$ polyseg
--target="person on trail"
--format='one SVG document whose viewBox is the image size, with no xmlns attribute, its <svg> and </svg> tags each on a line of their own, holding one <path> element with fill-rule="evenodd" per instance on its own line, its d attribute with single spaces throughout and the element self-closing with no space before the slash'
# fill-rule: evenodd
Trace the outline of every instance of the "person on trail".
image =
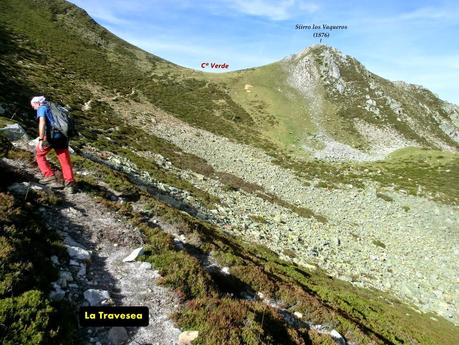
<svg viewBox="0 0 459 345">
<path fill-rule="evenodd" d="M 68 138 L 62 134 L 54 134 L 51 137 L 51 127 L 49 117 L 50 107 L 44 96 L 34 96 L 31 101 L 31 106 L 37 111 L 36 116 L 38 123 L 38 143 L 36 147 L 36 158 L 38 166 L 44 177 L 39 182 L 43 184 L 47 184 L 53 188 L 58 188 L 63 186 L 57 183 L 54 173 L 46 157 L 47 154 L 53 149 L 55 151 L 61 166 L 64 182 L 64 189 L 73 194 L 75 182 L 68 146 Z"/>
</svg>

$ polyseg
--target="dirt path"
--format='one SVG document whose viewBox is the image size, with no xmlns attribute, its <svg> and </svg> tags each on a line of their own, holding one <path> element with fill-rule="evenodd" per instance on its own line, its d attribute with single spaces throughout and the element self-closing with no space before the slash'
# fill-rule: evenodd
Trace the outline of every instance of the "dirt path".
<svg viewBox="0 0 459 345">
<path fill-rule="evenodd" d="M 163 345 L 176 344 L 180 332 L 168 317 L 178 306 L 178 301 L 173 292 L 156 284 L 159 274 L 147 262 L 122 262 L 135 248 L 141 247 L 143 243 L 140 232 L 118 215 L 95 201 L 90 195 L 83 193 L 70 194 L 60 191 L 56 193 L 65 200 L 61 206 L 51 208 L 43 207 L 39 209 L 47 226 L 61 235 L 71 258 L 68 263 L 58 262 L 57 258 L 52 259 L 60 271 L 60 278 L 54 285 L 53 298 L 70 300 L 77 305 L 86 305 L 95 303 L 101 305 L 148 306 L 150 315 L 149 327 L 135 328 L 79 328 L 78 337 L 82 344 L 128 344 L 132 345 L 153 344 Z M 17 161 L 6 160 L 8 164 L 20 169 L 24 169 L 33 174 L 38 173 L 35 169 Z M 30 188 L 39 189 L 44 187 L 35 183 L 30 183 Z"/>
<path fill-rule="evenodd" d="M 115 305 L 148 306 L 150 313 L 150 323 L 148 327 L 130 330 L 130 340 L 135 341 L 139 344 L 174 344 L 179 334 L 179 330 L 174 327 L 168 316 L 178 305 L 172 293 L 154 283 L 159 274 L 147 263 L 137 262 L 124 263 L 123 259 L 129 255 L 134 248 L 142 246 L 142 241 L 139 231 L 128 224 L 115 214 L 95 202 L 86 194 L 78 193 L 65 195 L 67 202 L 64 207 L 58 210 L 50 210 L 48 220 L 58 232 L 61 223 L 68 222 L 68 230 L 63 232 L 65 244 L 72 245 L 73 240 L 82 244 L 81 248 L 92 250 L 91 260 L 87 267 L 87 275 L 81 277 L 79 284 L 83 293 L 89 289 L 108 291 L 110 297 Z M 99 339 L 102 344 L 109 343 L 112 338 L 109 333 L 105 334 L 108 330 L 98 328 L 94 329 L 89 328 L 85 331 L 90 338 Z"/>
</svg>

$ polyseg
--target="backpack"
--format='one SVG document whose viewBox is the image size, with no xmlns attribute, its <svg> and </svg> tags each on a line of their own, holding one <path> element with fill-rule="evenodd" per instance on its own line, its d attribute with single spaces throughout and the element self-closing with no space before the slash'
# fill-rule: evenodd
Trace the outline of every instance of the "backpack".
<svg viewBox="0 0 459 345">
<path fill-rule="evenodd" d="M 50 127 L 51 133 L 58 132 L 63 135 L 68 139 L 73 137 L 77 135 L 74 122 L 70 115 L 68 110 L 61 106 L 51 102 L 48 102 L 49 110 L 46 115 L 50 124 L 51 128 Z"/>
</svg>

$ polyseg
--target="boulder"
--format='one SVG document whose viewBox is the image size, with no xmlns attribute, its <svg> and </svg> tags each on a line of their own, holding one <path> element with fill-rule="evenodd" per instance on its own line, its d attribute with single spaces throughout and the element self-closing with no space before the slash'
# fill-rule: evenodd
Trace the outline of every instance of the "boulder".
<svg viewBox="0 0 459 345">
<path fill-rule="evenodd" d="M 29 141 L 29 138 L 24 129 L 18 124 L 10 124 L 3 128 L 0 128 L 0 133 L 10 141 L 12 142 L 24 140 L 22 141 Z"/>
<path fill-rule="evenodd" d="M 86 266 L 83 262 L 82 264 L 81 262 L 79 270 L 77 274 L 77 276 L 82 278 L 86 276 Z"/>
<path fill-rule="evenodd" d="M 51 290 L 49 294 L 49 298 L 53 301 L 61 301 L 65 296 L 65 292 L 58 283 L 55 282 L 51 285 L 53 285 L 53 290 Z"/>
<path fill-rule="evenodd" d="M 73 281 L 73 278 L 71 273 L 67 271 L 62 271 L 59 273 L 59 277 L 58 282 L 61 286 L 66 287 L 67 287 L 68 283 L 69 282 Z"/>
<path fill-rule="evenodd" d="M 12 145 L 9 140 L 1 135 L 0 136 L 0 159 L 1 157 L 5 157 L 7 156 L 9 151 L 12 147 Z"/>
<path fill-rule="evenodd" d="M 57 290 L 53 290 L 49 293 L 49 297 L 51 301 L 53 301 L 57 302 L 63 300 L 63 299 L 65 296 L 65 291 L 61 289 Z"/>
<path fill-rule="evenodd" d="M 108 334 L 108 336 L 109 344 L 114 345 L 119 345 L 125 343 L 128 339 L 129 337 L 127 331 L 124 327 L 115 327 L 111 328 Z"/>
<path fill-rule="evenodd" d="M 85 261 L 89 261 L 91 256 L 90 252 L 80 247 L 66 245 L 67 251 L 71 259 Z"/>
<path fill-rule="evenodd" d="M 90 306 L 97 306 L 101 305 L 104 301 L 111 299 L 110 298 L 108 291 L 105 290 L 89 289 L 84 292 L 84 296 L 85 300 L 89 303 Z"/>
<path fill-rule="evenodd" d="M 24 182 L 18 183 L 16 182 L 7 187 L 7 190 L 12 193 L 18 195 L 25 195 L 27 192 L 29 188 L 29 184 L 28 182 Z"/>
<path fill-rule="evenodd" d="M 52 257 L 51 255 L 51 259 L 50 257 L 52 263 L 56 266 L 59 265 L 59 260 L 57 256 L 53 255 Z"/>
</svg>

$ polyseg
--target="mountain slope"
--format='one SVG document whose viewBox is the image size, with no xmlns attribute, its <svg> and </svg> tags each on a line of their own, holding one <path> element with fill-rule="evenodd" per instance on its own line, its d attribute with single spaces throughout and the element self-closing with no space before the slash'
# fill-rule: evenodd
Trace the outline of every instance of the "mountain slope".
<svg viewBox="0 0 459 345">
<path fill-rule="evenodd" d="M 34 114 L 28 106 L 29 96 L 42 93 L 71 107 L 82 135 L 71 142 L 77 153 L 73 158 L 83 192 L 96 196 L 101 203 L 126 217 L 129 222 L 141 228 L 147 247 L 144 259 L 152 263 L 186 302 L 177 312 L 178 325 L 203 332 L 197 343 L 214 344 L 224 338 L 231 342 L 275 343 L 282 339 L 294 344 L 334 342 L 329 333 L 335 328 L 350 344 L 388 343 L 453 344 L 459 330 L 449 321 L 457 322 L 457 239 L 459 193 L 456 186 L 459 162 L 457 153 L 422 149 L 400 151 L 381 162 L 360 164 L 309 160 L 310 155 L 339 159 L 373 156 L 380 139 L 374 145 L 357 127 L 384 129 L 403 143 L 412 141 L 430 148 L 436 145 L 455 150 L 454 144 L 431 118 L 409 113 L 403 126 L 392 114 L 371 118 L 378 111 L 360 110 L 350 124 L 346 112 L 364 106 L 370 76 L 350 76 L 344 65 L 364 73 L 363 66 L 328 47 L 313 47 L 287 60 L 259 68 L 220 75 L 205 74 L 179 67 L 127 44 L 93 22 L 83 11 L 63 1 L 4 0 L 0 5 L 0 119 L 2 126 L 8 117 L 22 124 L 31 135 L 35 134 Z M 418 109 L 408 94 L 398 99 L 399 86 L 375 77 L 377 88 L 368 105 L 392 98 L 408 109 Z M 449 115 L 438 110 L 444 105 L 428 93 L 418 90 L 444 121 L 450 126 Z M 427 135 L 414 127 L 427 120 L 434 127 Z M 320 59 L 339 67 L 326 69 Z M 322 150 L 331 144 L 338 150 Z M 235 331 L 228 334 L 228 323 Z"/>
<path fill-rule="evenodd" d="M 189 123 L 242 142 L 256 145 L 273 153 L 292 148 L 297 154 L 339 160 L 373 160 L 384 157 L 394 150 L 408 146 L 419 146 L 457 151 L 458 145 L 458 131 L 459 111 L 457 107 L 440 100 L 427 90 L 417 86 L 389 82 L 369 72 L 357 61 L 327 46 L 314 46 L 279 62 L 259 68 L 215 75 L 198 72 L 180 67 L 140 50 L 121 40 L 99 26 L 81 10 L 65 2 L 49 2 L 36 0 L 27 5 L 20 2 L 14 5 L 4 2 L 5 23 L 4 30 L 15 29 L 15 34 L 30 58 L 35 55 L 35 60 L 46 57 L 46 66 L 40 67 L 46 76 L 34 70 L 34 63 L 27 60 L 5 64 L 11 67 L 20 63 L 33 82 L 43 82 L 47 87 L 44 91 L 49 95 L 63 98 L 62 92 L 55 92 L 59 84 L 66 85 L 66 94 L 74 94 L 62 100 L 68 105 L 77 107 L 91 99 L 91 89 L 88 84 L 100 84 L 132 99 L 144 98 Z M 13 47 L 4 46 L 5 55 L 14 58 Z M 2 89 L 8 96 L 10 81 L 5 80 Z M 70 70 L 62 76 L 59 71 Z M 23 22 L 20 17 L 32 18 Z"/>
<path fill-rule="evenodd" d="M 99 27 L 82 11 L 63 1 L 38 1 L 5 1 L 1 4 L 3 12 L 2 19 L 3 35 L 14 40 L 17 44 L 8 46 L 9 38 L 2 42 L 3 65 L 7 68 L 23 74 L 23 79 L 40 86 L 41 92 L 60 100 L 74 109 L 81 109 L 81 105 L 91 99 L 92 87 L 99 86 L 122 95 L 130 95 L 133 100 L 143 96 L 158 106 L 189 122 L 242 141 L 264 143 L 249 127 L 252 123 L 250 116 L 228 96 L 226 91 L 217 85 L 204 82 L 194 78 L 194 72 L 177 66 L 133 47 Z M 32 92 L 26 88 L 9 88 L 14 82 L 7 73 L 0 86 L 4 99 L 11 104 L 22 104 Z M 223 125 L 213 122 L 215 112 L 220 114 Z M 14 90 L 28 90 L 17 95 Z M 24 58 L 18 61 L 17 54 Z"/>
<path fill-rule="evenodd" d="M 208 77 L 229 84 L 233 96 L 245 109 L 257 119 L 257 123 L 268 135 L 287 147 L 293 147 L 299 153 L 302 149 L 316 157 L 335 160 L 374 160 L 383 158 L 392 151 L 409 146 L 419 146 L 451 151 L 456 151 L 459 146 L 458 107 L 441 100 L 427 90 L 419 86 L 385 80 L 368 71 L 356 60 L 330 47 L 320 45 L 316 45 L 276 63 L 258 68 Z"/>
</svg>

